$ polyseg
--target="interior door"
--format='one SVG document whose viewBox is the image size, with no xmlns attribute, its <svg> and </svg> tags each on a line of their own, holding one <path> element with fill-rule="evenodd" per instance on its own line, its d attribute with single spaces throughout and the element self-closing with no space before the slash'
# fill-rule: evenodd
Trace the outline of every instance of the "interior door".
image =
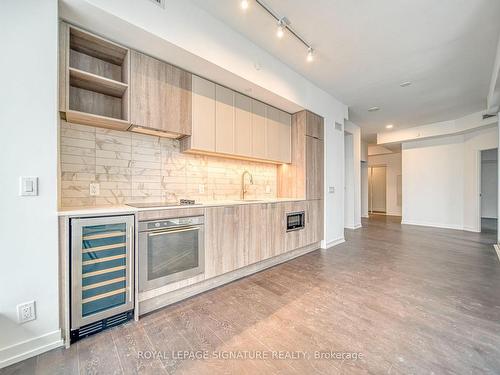
<svg viewBox="0 0 500 375">
<path fill-rule="evenodd" d="M 386 213 L 386 166 L 378 166 L 376 167 L 370 167 L 369 176 L 369 204 L 370 212 L 381 213 Z"/>
</svg>

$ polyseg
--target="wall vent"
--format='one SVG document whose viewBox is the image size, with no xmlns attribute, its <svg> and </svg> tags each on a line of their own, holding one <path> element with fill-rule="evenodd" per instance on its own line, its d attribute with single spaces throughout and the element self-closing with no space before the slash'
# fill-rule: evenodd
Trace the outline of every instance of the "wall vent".
<svg viewBox="0 0 500 375">
<path fill-rule="evenodd" d="M 151 1 L 162 8 L 163 9 L 165 9 L 165 1 L 167 0 L 149 0 Z"/>
<path fill-rule="evenodd" d="M 342 128 L 342 124 L 337 122 L 335 122 L 335 128 L 337 131 L 341 131 L 343 130 Z"/>
</svg>

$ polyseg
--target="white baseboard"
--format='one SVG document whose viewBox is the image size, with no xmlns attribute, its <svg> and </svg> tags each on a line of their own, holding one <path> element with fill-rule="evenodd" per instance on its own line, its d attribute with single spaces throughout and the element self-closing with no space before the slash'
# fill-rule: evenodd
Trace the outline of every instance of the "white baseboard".
<svg viewBox="0 0 500 375">
<path fill-rule="evenodd" d="M 498 244 L 494 244 L 494 248 L 497 254 L 499 260 L 500 262 L 500 245 Z"/>
<path fill-rule="evenodd" d="M 16 344 L 0 349 L 0 368 L 8 366 L 26 359 L 48 351 L 63 345 L 63 342 L 60 330 L 58 330 Z"/>
<path fill-rule="evenodd" d="M 479 230 L 476 228 L 468 227 L 464 227 L 463 230 L 471 232 L 479 233 L 481 232 L 480 228 Z"/>
<path fill-rule="evenodd" d="M 354 226 L 345 226 L 345 229 L 355 230 L 360 228 L 362 227 L 361 223 L 357 223 L 359 224 L 355 224 Z"/>
<path fill-rule="evenodd" d="M 362 215 L 362 219 L 363 218 L 369 219 L 369 215 Z"/>
<path fill-rule="evenodd" d="M 413 221 L 403 220 L 402 219 L 401 224 L 406 225 L 412 225 L 419 226 L 432 227 L 445 229 L 464 230 L 463 226 L 458 225 L 448 224 L 435 223 L 429 222 L 421 222 Z"/>
<path fill-rule="evenodd" d="M 323 242 L 322 245 L 322 249 L 327 249 L 334 246 L 338 245 L 345 242 L 345 238 L 343 237 L 330 241 L 323 247 Z"/>
</svg>

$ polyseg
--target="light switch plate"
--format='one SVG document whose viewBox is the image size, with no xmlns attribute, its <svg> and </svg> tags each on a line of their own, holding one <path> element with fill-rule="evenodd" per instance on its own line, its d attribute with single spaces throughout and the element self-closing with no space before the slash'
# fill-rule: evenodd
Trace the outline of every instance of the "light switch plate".
<svg viewBox="0 0 500 375">
<path fill-rule="evenodd" d="M 38 194 L 38 177 L 28 176 L 21 176 L 20 179 L 20 195 L 23 196 L 37 196 Z"/>
</svg>

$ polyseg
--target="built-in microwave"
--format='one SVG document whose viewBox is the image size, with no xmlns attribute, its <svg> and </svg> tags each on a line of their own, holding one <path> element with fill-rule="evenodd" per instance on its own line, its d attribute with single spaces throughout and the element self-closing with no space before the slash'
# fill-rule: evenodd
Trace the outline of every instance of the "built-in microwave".
<svg viewBox="0 0 500 375">
<path fill-rule="evenodd" d="M 295 212 L 287 213 L 286 216 L 286 232 L 303 229 L 305 226 L 305 214 L 304 210 L 299 212 Z"/>
</svg>

